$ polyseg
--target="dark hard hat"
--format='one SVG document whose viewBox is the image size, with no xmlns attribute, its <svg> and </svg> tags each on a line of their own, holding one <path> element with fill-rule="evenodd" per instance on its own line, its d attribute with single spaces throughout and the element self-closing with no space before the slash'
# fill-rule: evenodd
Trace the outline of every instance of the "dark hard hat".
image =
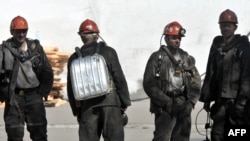
<svg viewBox="0 0 250 141">
<path fill-rule="evenodd" d="M 82 22 L 79 28 L 79 32 L 77 33 L 82 33 L 86 34 L 91 33 L 99 33 L 99 30 L 97 24 L 93 21 L 89 19 L 86 19 L 86 20 Z"/>
<path fill-rule="evenodd" d="M 219 19 L 219 25 L 221 23 L 225 23 L 226 22 L 238 24 L 238 22 L 236 14 L 232 11 L 228 9 L 227 9 L 221 13 Z"/>
</svg>

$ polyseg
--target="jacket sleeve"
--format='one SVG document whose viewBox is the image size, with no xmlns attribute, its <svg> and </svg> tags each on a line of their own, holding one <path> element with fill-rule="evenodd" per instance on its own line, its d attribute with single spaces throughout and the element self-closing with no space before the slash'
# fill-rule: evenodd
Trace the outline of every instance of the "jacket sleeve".
<svg viewBox="0 0 250 141">
<path fill-rule="evenodd" d="M 150 57 L 146 65 L 146 66 L 143 78 L 143 87 L 145 92 L 149 97 L 153 103 L 159 107 L 164 107 L 171 99 L 170 97 L 165 94 L 164 93 L 159 87 L 158 84 L 159 78 L 156 78 L 155 76 L 156 68 L 158 57 L 156 53 L 153 53 Z"/>
<path fill-rule="evenodd" d="M 200 97 L 201 83 L 201 78 L 199 73 L 196 67 L 195 66 L 195 59 L 191 56 L 189 56 L 189 63 L 191 67 L 193 65 L 194 66 L 191 70 L 191 78 L 190 82 L 189 95 L 189 101 L 194 105 L 196 104 Z"/>
<path fill-rule="evenodd" d="M 111 48 L 109 49 L 111 49 L 108 57 L 111 58 L 108 63 L 109 63 L 109 69 L 113 80 L 115 85 L 116 91 L 119 96 L 121 102 L 121 106 L 122 108 L 126 108 L 131 105 L 131 102 L 128 87 L 126 79 L 121 66 L 119 61 L 118 56 L 115 50 Z"/>
<path fill-rule="evenodd" d="M 68 61 L 67 72 L 67 94 L 69 102 L 72 112 L 74 116 L 77 116 L 80 111 L 80 107 L 77 107 L 76 104 L 76 100 L 75 100 L 72 88 L 72 87 L 71 83 L 72 84 L 71 80 L 70 71 L 70 67 L 72 60 L 72 56 L 71 56 Z"/>
<path fill-rule="evenodd" d="M 39 73 L 39 79 L 40 83 L 38 92 L 45 97 L 47 97 L 49 94 L 52 88 L 54 79 L 54 76 L 52 68 L 44 51 L 41 45 L 40 46 L 40 51 L 39 51 L 41 58 L 41 63 L 42 61 Z"/>
<path fill-rule="evenodd" d="M 243 39 L 241 40 L 240 47 L 241 52 L 239 52 L 239 56 L 241 61 L 241 72 L 239 86 L 239 91 L 238 98 L 246 98 L 250 99 L 250 46 L 248 38 L 246 36 L 242 36 Z"/>
<path fill-rule="evenodd" d="M 207 66 L 206 67 L 205 78 L 204 78 L 201 90 L 201 93 L 199 101 L 204 102 L 210 102 L 214 100 L 215 99 L 215 95 L 217 95 L 218 89 L 219 89 L 217 83 L 215 81 L 215 75 L 216 75 L 214 71 L 214 62 L 216 51 L 216 49 L 215 48 L 218 41 L 221 40 L 222 37 L 220 36 L 216 36 L 218 37 L 215 37 L 211 46 L 208 58 Z"/>
</svg>

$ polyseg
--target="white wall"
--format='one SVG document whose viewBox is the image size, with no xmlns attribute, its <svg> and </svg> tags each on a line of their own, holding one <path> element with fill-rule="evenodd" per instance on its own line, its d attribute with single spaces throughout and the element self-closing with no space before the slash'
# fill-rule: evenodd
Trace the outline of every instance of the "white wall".
<svg viewBox="0 0 250 141">
<path fill-rule="evenodd" d="M 101 35 L 108 44 L 116 49 L 126 76 L 127 76 L 129 86 L 131 93 L 137 90 L 140 85 L 137 81 L 142 79 L 146 62 L 150 54 L 159 48 L 160 44 L 160 38 L 165 25 L 175 20 L 181 23 L 187 31 L 186 36 L 182 41 L 181 47 L 195 57 L 199 71 L 204 73 L 210 45 L 214 36 L 219 35 L 218 18 L 221 12 L 228 8 L 232 10 L 237 14 L 239 22 L 237 33 L 246 34 L 250 31 L 250 16 L 247 16 L 250 12 L 249 8 L 250 0 L 159 0 L 7 0 L 0 0 L 0 40 L 4 40 L 10 37 L 9 28 L 10 21 L 16 16 L 20 15 L 26 18 L 29 24 L 29 28 L 28 37 L 33 38 L 38 38 L 41 42 L 43 46 L 58 46 L 61 51 L 73 52 L 75 46 L 80 46 L 82 42 L 77 34 L 80 23 L 87 18 L 95 20 L 99 26 L 101 31 Z"/>
</svg>

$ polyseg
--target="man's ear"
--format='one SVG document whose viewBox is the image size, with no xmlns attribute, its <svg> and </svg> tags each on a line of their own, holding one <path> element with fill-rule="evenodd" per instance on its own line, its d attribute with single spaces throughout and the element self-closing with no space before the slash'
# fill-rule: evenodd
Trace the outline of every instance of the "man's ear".
<svg viewBox="0 0 250 141">
<path fill-rule="evenodd" d="M 238 25 L 235 24 L 235 30 L 237 30 L 238 26 Z"/>
<path fill-rule="evenodd" d="M 100 39 L 99 38 L 99 34 L 97 33 L 95 34 L 94 35 L 96 40 Z"/>
<path fill-rule="evenodd" d="M 166 34 L 164 37 L 165 42 L 167 39 L 168 41 L 168 36 Z"/>
<path fill-rule="evenodd" d="M 11 35 L 15 34 L 13 32 L 15 31 L 11 30 L 10 31 Z"/>
</svg>

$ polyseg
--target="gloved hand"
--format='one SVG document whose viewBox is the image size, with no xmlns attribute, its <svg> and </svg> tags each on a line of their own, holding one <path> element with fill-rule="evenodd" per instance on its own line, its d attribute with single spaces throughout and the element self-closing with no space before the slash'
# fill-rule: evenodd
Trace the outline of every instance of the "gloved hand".
<svg viewBox="0 0 250 141">
<path fill-rule="evenodd" d="M 248 100 L 247 98 L 240 98 L 239 100 L 238 98 L 235 104 L 235 109 L 237 116 L 243 116 L 245 110 L 245 106 Z"/>
<path fill-rule="evenodd" d="M 81 119 L 81 113 L 80 111 L 77 115 L 77 122 L 80 123 Z"/>
<path fill-rule="evenodd" d="M 122 105 L 120 109 L 121 109 L 122 112 L 125 112 L 127 110 L 127 106 L 123 105 Z"/>
<path fill-rule="evenodd" d="M 190 101 L 185 101 L 181 107 L 181 109 L 179 113 L 178 114 L 179 118 L 182 118 L 187 117 L 191 115 L 191 112 L 194 106 Z"/>
<path fill-rule="evenodd" d="M 203 108 L 206 112 L 210 112 L 211 108 L 210 107 L 210 102 L 204 102 Z"/>
<path fill-rule="evenodd" d="M 35 91 L 43 97 L 45 101 L 49 101 L 48 100 L 49 93 L 43 93 L 45 92 L 41 90 L 43 89 L 39 88 Z"/>
</svg>

